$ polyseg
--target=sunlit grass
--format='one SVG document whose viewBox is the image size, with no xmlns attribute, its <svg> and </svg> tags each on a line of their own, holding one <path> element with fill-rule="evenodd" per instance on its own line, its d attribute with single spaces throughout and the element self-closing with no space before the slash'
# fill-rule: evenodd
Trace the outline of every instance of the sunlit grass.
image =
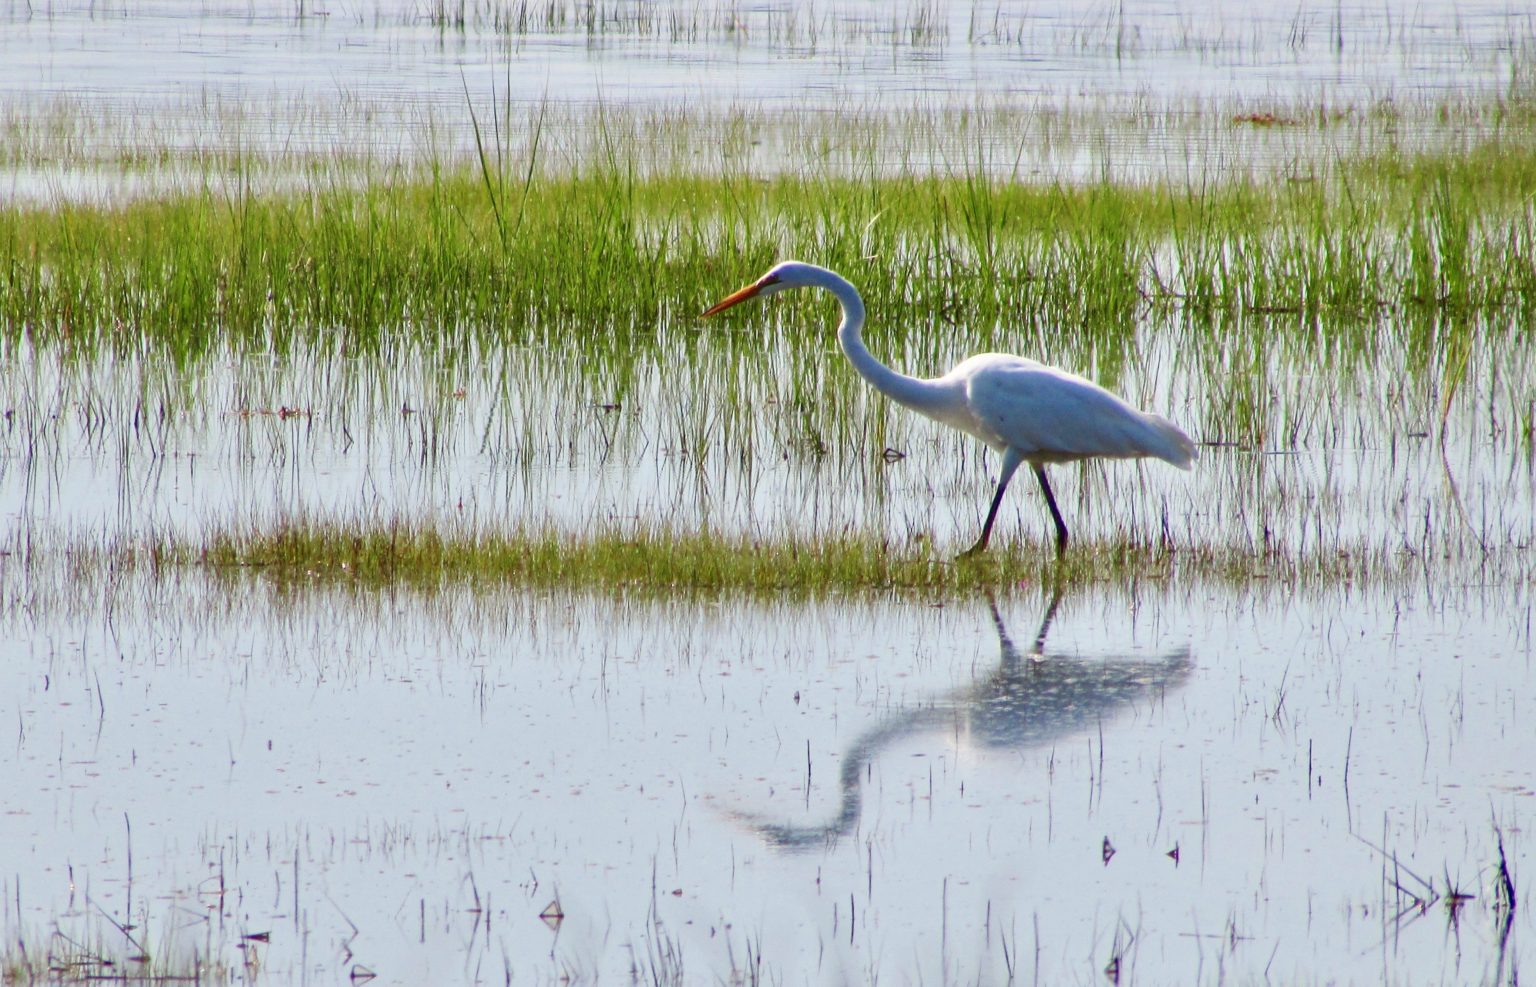
<svg viewBox="0 0 1536 987">
<path fill-rule="evenodd" d="M 149 347 L 193 360 L 219 338 L 286 348 L 332 337 L 356 352 L 375 352 L 383 338 L 405 335 L 450 347 L 465 337 L 541 343 L 555 335 L 596 353 L 645 351 L 662 324 L 691 315 L 780 256 L 800 256 L 838 269 L 855 281 L 898 344 L 917 326 L 956 325 L 987 346 L 1003 332 L 1066 333 L 1089 344 L 1121 340 L 1147 308 L 1172 307 L 1200 318 L 1278 312 L 1359 318 L 1381 311 L 1525 311 L 1536 292 L 1531 256 L 1536 234 L 1536 144 L 1531 123 L 1510 110 L 1511 123 L 1436 153 L 1383 150 L 1363 159 L 1331 160 L 1323 153 L 1286 176 L 1241 173 L 1219 182 L 1025 182 L 969 159 L 946 169 L 881 171 L 872 145 L 865 176 L 813 168 L 763 177 L 738 168 L 728 158 L 648 171 L 630 148 L 641 138 L 620 125 L 551 172 L 540 159 L 555 153 L 537 139 L 516 151 L 486 143 L 470 161 L 444 160 L 407 170 L 306 166 L 280 190 L 264 190 L 260 158 L 215 156 L 197 189 L 114 205 L 68 202 L 0 206 L 0 328 L 6 339 L 89 348 Z M 507 125 L 484 122 L 485 143 Z"/>
<path fill-rule="evenodd" d="M 1366 545 L 1326 546 L 1300 554 L 1262 545 L 1187 546 L 1122 537 L 1075 545 L 1059 558 L 1049 540 L 1001 540 L 982 557 L 955 560 L 921 537 L 899 543 L 860 536 L 758 539 L 707 530 L 676 531 L 644 526 L 585 534 L 518 530 L 464 531 L 448 526 L 402 521 L 388 524 L 300 522 L 260 528 L 210 529 L 198 538 L 165 536 L 73 542 L 35 552 L 17 544 L 6 554 L 42 579 L 55 559 L 66 559 L 70 580 L 85 585 L 141 571 L 173 582 L 181 574 L 224 579 L 257 579 L 288 588 L 351 586 L 364 589 L 397 588 L 428 593 L 463 585 L 666 597 L 707 595 L 802 598 L 891 593 L 946 598 L 1040 586 L 1067 589 L 1107 582 L 1125 586 L 1145 582 L 1237 587 L 1260 581 L 1299 590 L 1336 585 L 1379 586 L 1442 579 L 1454 571 L 1496 581 L 1533 582 L 1519 550 L 1428 557 L 1411 549 L 1389 551 Z"/>
</svg>

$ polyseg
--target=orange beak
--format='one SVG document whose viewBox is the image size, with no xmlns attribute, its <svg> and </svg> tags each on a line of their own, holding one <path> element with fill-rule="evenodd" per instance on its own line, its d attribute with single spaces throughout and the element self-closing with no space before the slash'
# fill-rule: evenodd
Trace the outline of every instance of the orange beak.
<svg viewBox="0 0 1536 987">
<path fill-rule="evenodd" d="M 709 317 L 717 314 L 740 303 L 753 298 L 758 295 L 765 286 L 774 283 L 777 279 L 764 278 L 740 289 L 714 305 L 702 313 L 701 317 Z"/>
</svg>

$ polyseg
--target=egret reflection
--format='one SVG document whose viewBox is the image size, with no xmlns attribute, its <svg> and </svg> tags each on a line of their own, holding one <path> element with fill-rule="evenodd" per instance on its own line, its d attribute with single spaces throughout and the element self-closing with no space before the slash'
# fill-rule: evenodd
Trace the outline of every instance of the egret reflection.
<svg viewBox="0 0 1536 987">
<path fill-rule="evenodd" d="M 962 736 L 972 746 L 995 749 L 1040 748 L 1095 727 L 1118 715 L 1143 698 L 1158 696 L 1185 683 L 1193 666 L 1187 645 L 1148 659 L 1111 654 L 1049 654 L 1045 643 L 1061 601 L 1059 591 L 1049 602 L 1032 645 L 1022 651 L 1010 637 L 994 598 L 987 599 L 999 641 L 1000 657 L 996 671 L 970 688 L 943 695 L 920 707 L 897 711 L 859 737 L 843 757 L 839 775 L 840 801 L 836 815 L 820 825 L 774 824 L 748 817 L 747 823 L 771 845 L 787 848 L 804 848 L 828 844 L 854 831 L 862 810 L 861 782 L 869 764 L 885 750 L 907 738 L 929 733 Z"/>
</svg>

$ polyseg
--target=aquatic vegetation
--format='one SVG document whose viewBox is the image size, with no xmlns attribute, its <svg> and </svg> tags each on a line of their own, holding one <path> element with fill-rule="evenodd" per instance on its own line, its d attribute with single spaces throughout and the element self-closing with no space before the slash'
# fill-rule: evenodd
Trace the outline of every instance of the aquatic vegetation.
<svg viewBox="0 0 1536 987">
<path fill-rule="evenodd" d="M 787 255 L 846 271 L 904 344 L 911 330 L 942 323 L 990 343 L 1002 332 L 1082 336 L 1099 343 L 1120 340 L 1148 307 L 1174 307 L 1195 317 L 1281 312 L 1359 318 L 1383 311 L 1527 311 L 1536 279 L 1531 272 L 1533 157 L 1529 123 L 1493 129 L 1457 147 L 1415 155 L 1396 149 L 1334 163 L 1323 156 L 1282 182 L 1260 173 L 1201 183 L 1030 182 L 991 173 L 981 161 L 964 161 L 950 173 L 901 169 L 884 175 L 872 145 L 866 167 L 758 175 L 724 162 L 682 163 L 655 172 L 628 150 L 635 136 L 620 130 L 547 168 L 540 121 L 525 147 L 480 146 L 469 162 L 438 161 L 406 171 L 312 160 L 281 188 L 264 192 L 260 160 L 207 161 L 196 189 L 120 204 L 12 202 L 0 208 L 0 327 L 6 339 L 82 347 L 142 345 L 193 358 L 215 338 L 286 347 L 337 337 L 341 346 L 367 353 L 402 332 L 450 347 L 465 337 L 537 343 L 570 338 L 583 347 L 646 345 L 671 323 L 701 310 L 717 284 Z"/>
<path fill-rule="evenodd" d="M 1059 559 L 1047 538 L 996 546 L 985 556 L 955 560 L 923 537 L 900 544 L 861 536 L 751 538 L 719 531 L 678 530 L 633 524 L 580 535 L 554 530 L 463 529 L 450 524 L 404 519 L 389 525 L 316 521 L 208 530 L 195 539 L 169 535 L 5 548 L 7 555 L 26 564 L 27 579 L 8 586 L 16 602 L 60 592 L 53 581 L 64 577 L 79 593 L 145 571 L 171 583 L 196 575 L 225 580 L 257 580 L 290 590 L 338 586 L 364 590 L 394 588 L 432 595 L 451 587 L 499 587 L 661 598 L 725 597 L 803 599 L 880 594 L 946 599 L 1043 587 L 1063 590 L 1107 583 L 1237 587 L 1259 583 L 1303 593 L 1334 585 L 1408 587 L 1436 580 L 1448 567 L 1498 584 L 1536 586 L 1518 547 L 1497 549 L 1479 557 L 1427 558 L 1415 551 L 1359 549 L 1324 542 L 1296 554 L 1275 546 L 1179 546 L 1123 536 L 1072 549 Z"/>
<path fill-rule="evenodd" d="M 215 957 L 228 946 L 208 923 L 182 919 L 180 927 L 166 922 L 167 931 L 146 950 L 142 940 L 147 939 L 145 930 L 133 924 L 121 925 L 103 913 L 88 920 L 68 922 L 69 932 L 58 927 L 48 936 L 32 936 L 9 929 L 5 949 L 0 954 L 0 983 L 11 985 L 44 983 L 59 984 L 87 984 L 110 983 L 139 984 L 189 983 L 225 984 L 240 980 L 238 970 Z M 243 972 L 248 975 L 258 972 L 260 965 L 254 954 L 256 941 L 240 941 L 237 948 L 253 950 Z"/>
<path fill-rule="evenodd" d="M 579 578 L 550 557 L 612 550 L 636 523 L 657 543 L 694 544 L 701 585 L 768 586 L 751 561 L 722 569 L 711 559 L 759 546 L 820 561 L 784 581 L 819 586 L 954 585 L 924 568 L 954 552 L 954 532 L 975 530 L 991 484 L 972 445 L 945 437 L 869 393 L 833 347 L 826 301 L 808 297 L 702 326 L 697 313 L 778 257 L 796 255 L 838 268 L 859 286 L 870 309 L 869 345 L 883 361 L 912 373 L 937 373 L 971 352 L 1018 352 L 1080 372 L 1179 423 L 1203 446 L 1200 470 L 1184 484 L 1127 468 L 1066 471 L 1063 506 L 1093 554 L 1121 552 L 1152 572 L 1147 546 L 1171 546 L 1211 570 L 1243 571 L 1243 554 L 1300 573 L 1332 554 L 1375 572 L 1396 571 L 1402 555 L 1504 569 L 1503 556 L 1532 542 L 1533 367 L 1536 117 L 1517 94 L 1492 108 L 1498 125 L 1456 123 L 1454 142 L 1412 152 L 1388 139 L 1401 120 L 1317 119 L 1320 135 L 1341 127 L 1375 132 L 1362 155 L 1296 158 L 1283 170 L 1135 182 L 1034 180 L 996 168 L 984 149 L 932 167 L 932 117 L 857 120 L 841 161 L 792 171 L 755 168 L 748 139 L 761 118 L 676 116 L 648 142 L 635 121 L 598 109 L 559 147 L 545 108 L 516 128 L 504 107 L 472 116 L 478 140 L 469 158 L 446 153 L 402 168 L 382 160 L 223 153 L 183 164 L 202 178 L 159 195 L 116 202 L 15 200 L 0 206 L 0 326 L 7 447 L 20 467 L 12 495 L 36 503 L 40 469 L 81 456 L 126 479 L 143 463 L 231 464 L 234 496 L 205 520 L 213 541 L 302 529 L 423 532 L 469 494 L 474 531 L 520 543 L 552 538 L 525 579 Z M 359 459 L 409 481 L 410 502 L 381 513 L 312 508 Z M 127 498 L 106 536 L 199 547 L 206 531 Z M 1071 133 L 1071 121 L 1005 114 L 957 125 L 995 134 L 1014 122 Z M 642 490 L 591 496 L 578 478 L 647 475 Z M 726 136 L 718 158 L 686 160 L 673 151 L 704 132 Z M 676 580 L 631 557 L 608 582 Z M 1032 506 L 1001 526 L 1006 540 L 1035 538 Z M 867 556 L 916 545 L 921 572 Z M 13 159 L 37 138 L 12 132 Z M 284 488 L 274 511 L 261 492 Z"/>
</svg>

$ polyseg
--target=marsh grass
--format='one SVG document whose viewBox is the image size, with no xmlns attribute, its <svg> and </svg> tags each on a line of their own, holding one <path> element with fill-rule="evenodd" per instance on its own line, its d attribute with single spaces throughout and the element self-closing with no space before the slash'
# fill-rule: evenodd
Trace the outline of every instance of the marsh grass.
<svg viewBox="0 0 1536 987">
<path fill-rule="evenodd" d="M 97 920 L 59 922 L 60 926 L 84 925 L 85 931 L 72 936 L 58 926 L 48 937 L 36 939 L 20 934 L 11 937 L 0 955 L 0 983 L 7 985 L 38 984 L 223 984 L 237 981 L 237 970 L 211 956 L 215 944 L 211 932 L 200 942 L 191 942 L 185 929 L 167 933 L 148 951 L 141 942 L 145 930 L 120 925 L 103 915 Z M 255 967 L 247 967 L 246 974 L 256 973 Z"/>
<path fill-rule="evenodd" d="M 583 534 L 546 530 L 470 530 L 415 519 L 389 523 L 296 522 L 250 528 L 207 530 L 200 538 L 160 537 L 55 543 L 36 550 L 15 545 L 6 555 L 25 564 L 33 584 L 13 583 L 10 594 L 18 600 L 43 592 L 52 559 L 66 559 L 63 577 L 76 593 L 145 572 L 158 582 L 174 586 L 184 577 L 262 581 L 287 590 L 352 587 L 364 590 L 397 589 L 430 594 L 461 586 L 675 598 L 706 596 L 801 599 L 892 594 L 942 600 L 974 596 L 977 592 L 1049 587 L 1064 590 L 1099 584 L 1177 583 L 1193 586 L 1242 587 L 1262 583 L 1296 592 L 1343 585 L 1363 588 L 1431 582 L 1455 571 L 1493 582 L 1532 585 L 1532 576 L 1514 549 L 1467 558 L 1448 556 L 1428 558 L 1413 550 L 1385 551 L 1370 545 L 1321 545 L 1300 555 L 1274 546 L 1180 546 L 1121 537 L 1075 546 L 1059 559 L 1048 540 L 1001 541 L 980 558 L 956 561 L 923 537 L 900 543 L 852 534 L 840 537 L 759 539 L 711 530 L 671 530 L 640 525 Z"/>
<path fill-rule="evenodd" d="M 1508 553 L 1530 544 L 1532 326 L 1536 113 L 1507 101 L 1451 151 L 1307 159 L 1284 179 L 1240 169 L 1223 181 L 1026 181 L 977 152 L 946 169 L 884 167 L 870 143 L 839 164 L 760 175 L 734 154 L 658 170 L 623 120 L 597 111 L 581 153 L 558 149 L 541 107 L 521 141 L 505 106 L 475 117 L 476 153 L 401 169 L 311 162 L 298 183 L 273 188 L 260 155 L 218 157 L 195 190 L 108 206 L 68 200 L 0 205 L 0 352 L 6 360 L 3 436 L 24 518 L 47 518 L 69 499 L 60 471 L 81 457 L 118 475 L 116 516 L 90 526 L 118 550 L 64 538 L 99 564 L 148 553 L 193 564 L 376 581 L 493 578 L 516 582 L 716 589 L 961 588 L 994 578 L 1044 578 L 1031 542 L 1036 507 L 1015 494 L 1025 548 L 1003 552 L 992 574 L 949 566 L 950 542 L 972 534 L 991 487 L 973 442 L 940 433 L 872 395 L 835 353 L 826 300 L 808 292 L 700 325 L 694 313 L 788 254 L 838 267 L 866 292 L 873 349 L 897 367 L 931 374 L 978 350 L 1018 351 L 1075 369 L 1177 419 L 1207 446 L 1195 492 L 1126 467 L 1076 469 L 1062 486 L 1083 549 L 1052 572 L 1157 576 L 1172 566 L 1225 578 L 1374 578 L 1452 560 L 1459 570 L 1509 573 Z M 374 468 L 419 486 L 422 511 L 350 521 L 348 508 L 307 512 L 301 495 L 312 468 L 363 470 L 362 498 L 375 501 Z M 167 470 L 193 484 L 197 462 L 232 463 L 233 508 L 187 524 L 147 514 L 139 494 Z M 461 524 L 432 521 L 462 492 L 466 467 L 509 478 Z M 641 496 L 593 494 L 605 469 L 656 474 Z M 586 505 L 554 516 L 560 497 Z"/>
<path fill-rule="evenodd" d="M 645 176 L 615 148 L 561 178 L 542 175 L 529 163 L 483 150 L 469 168 L 434 168 L 426 178 L 371 175 L 360 183 L 316 180 L 298 191 L 258 195 L 240 173 L 192 193 L 110 207 L 74 203 L 0 208 L 0 318 L 6 337 L 86 349 L 146 346 L 193 361 L 220 338 L 285 349 L 333 336 L 352 352 L 376 352 L 383 337 L 422 336 L 450 352 L 466 337 L 540 344 L 557 335 L 600 357 L 653 348 L 658 327 L 701 310 L 716 296 L 784 255 L 815 259 L 850 276 L 900 345 L 915 326 L 955 325 L 986 346 L 1004 329 L 1067 334 L 1087 345 L 1122 340 L 1147 307 L 1172 306 L 1198 317 L 1259 312 L 1361 317 L 1379 311 L 1527 311 L 1536 285 L 1530 261 L 1535 232 L 1536 144 L 1509 136 L 1443 156 L 1390 155 L 1331 167 L 1325 177 L 1285 183 L 1241 179 L 1220 187 L 1030 184 L 975 173 L 864 178 L 691 173 Z"/>
</svg>

